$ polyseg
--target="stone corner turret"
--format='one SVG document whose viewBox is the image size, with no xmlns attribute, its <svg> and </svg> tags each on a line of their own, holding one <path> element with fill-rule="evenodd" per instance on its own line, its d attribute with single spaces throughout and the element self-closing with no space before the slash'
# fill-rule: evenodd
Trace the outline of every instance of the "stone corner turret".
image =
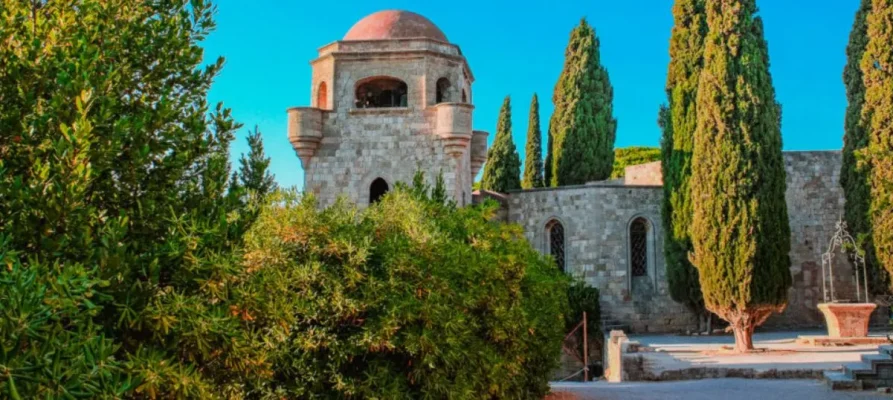
<svg viewBox="0 0 893 400">
<path fill-rule="evenodd" d="M 485 131 L 475 130 L 472 135 L 470 156 L 471 168 L 471 173 L 472 177 L 475 177 L 487 159 L 487 140 L 489 133 Z"/>
<path fill-rule="evenodd" d="M 314 107 L 292 107 L 287 110 L 288 114 L 288 138 L 302 163 L 302 167 L 306 169 L 319 146 L 323 136 L 323 119 L 324 115 L 327 111 Z"/>
</svg>

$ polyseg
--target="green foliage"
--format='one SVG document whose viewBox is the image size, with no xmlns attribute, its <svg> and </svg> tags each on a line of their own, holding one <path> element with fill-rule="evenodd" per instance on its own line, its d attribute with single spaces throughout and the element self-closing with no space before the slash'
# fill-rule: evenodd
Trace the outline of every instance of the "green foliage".
<svg viewBox="0 0 893 400">
<path fill-rule="evenodd" d="M 860 63 L 865 93 L 861 113 L 861 127 L 867 135 L 867 147 L 858 151 L 864 165 L 870 186 L 870 205 L 869 212 L 874 250 L 878 261 L 888 273 L 893 273 L 893 4 L 887 0 L 873 0 L 866 18 L 868 40 Z"/>
<path fill-rule="evenodd" d="M 858 154 L 868 147 L 868 133 L 861 124 L 862 110 L 865 94 L 865 87 L 860 65 L 868 42 L 866 18 L 871 8 L 871 0 L 863 0 L 856 14 L 847 49 L 847 61 L 843 76 L 847 94 L 848 104 L 845 120 L 844 148 L 842 154 L 842 163 L 840 181 L 846 200 L 844 216 L 851 233 L 862 240 L 862 249 L 865 254 L 865 259 L 870 276 L 870 290 L 877 294 L 885 292 L 888 284 L 887 275 L 879 265 L 873 248 L 869 215 L 870 201 L 870 184 L 868 180 L 870 172 L 867 163 L 858 163 Z"/>
<path fill-rule="evenodd" d="M 253 384 L 269 374 L 265 337 L 254 332 L 276 332 L 270 325 L 252 324 L 244 315 L 231 313 L 230 306 L 245 296 L 236 290 L 243 271 L 236 253 L 252 209 L 230 189 L 229 146 L 239 126 L 224 107 L 208 108 L 208 89 L 224 63 L 221 58 L 204 67 L 201 42 L 214 27 L 212 6 L 205 1 L 83 0 L 44 2 L 9 0 L 0 9 L 0 99 L 0 254 L 4 267 L 0 274 L 0 302 L 3 306 L 0 398 L 187 397 L 243 397 Z"/>
<path fill-rule="evenodd" d="M 603 340 L 604 336 L 601 330 L 601 319 L 599 293 L 597 288 L 586 285 L 582 279 L 578 279 L 568 286 L 567 296 L 570 311 L 566 314 L 564 332 L 570 332 L 581 322 L 583 313 L 586 312 L 587 316 L 587 329 L 589 346 L 588 353 L 590 360 L 599 360 L 602 354 Z M 576 343 L 583 344 L 582 329 L 576 333 Z M 582 344 L 579 350 L 582 355 Z"/>
<path fill-rule="evenodd" d="M 277 190 L 278 186 L 273 175 L 269 173 L 269 169 L 270 159 L 265 154 L 263 145 L 262 136 L 259 130 L 255 127 L 254 131 L 249 133 L 247 137 L 247 141 L 249 145 L 249 152 L 247 156 L 243 154 L 240 159 L 240 169 L 238 174 L 238 178 L 240 182 L 240 187 L 258 195 L 264 196 Z"/>
<path fill-rule="evenodd" d="M 118 346 L 102 335 L 102 329 L 91 320 L 100 311 L 95 302 L 102 301 L 100 289 L 109 283 L 97 280 L 94 272 L 80 264 L 52 265 L 33 263 L 27 267 L 21 264 L 19 255 L 4 249 L 10 239 L 0 236 L 0 286 L 0 314 L 0 394 L 5 398 L 19 399 L 28 398 L 55 398 L 102 396 L 111 397 L 133 390 L 133 382 L 127 379 L 123 365 L 114 358 Z"/>
<path fill-rule="evenodd" d="M 704 59 L 704 39 L 707 34 L 707 23 L 703 0 L 677 0 L 673 9 L 675 23 L 672 31 L 670 43 L 670 60 L 666 88 L 669 104 L 661 109 L 659 121 L 663 134 L 661 141 L 661 155 L 663 178 L 662 221 L 667 233 L 664 237 L 664 251 L 670 295 L 676 301 L 683 304 L 694 313 L 701 315 L 705 313 L 704 304 L 697 271 L 688 258 L 693 249 L 689 233 L 692 221 L 691 178 L 694 137 L 698 122 L 697 102 L 698 86 Z"/>
<path fill-rule="evenodd" d="M 544 187 L 543 174 L 543 165 L 541 145 L 541 134 L 539 116 L 539 107 L 537 95 L 535 93 L 531 101 L 528 128 L 527 141 L 525 147 L 525 158 L 523 179 L 520 185 L 525 189 Z"/>
<path fill-rule="evenodd" d="M 320 212 L 313 199 L 286 194 L 264 209 L 248 236 L 244 263 L 260 284 L 256 291 L 271 299 L 282 299 L 277 308 L 261 307 L 267 301 L 245 302 L 245 311 L 259 317 L 282 312 L 289 318 L 281 335 L 271 342 L 274 379 L 264 387 L 265 393 L 285 398 L 518 398 L 541 399 L 548 391 L 547 378 L 557 363 L 567 308 L 567 279 L 527 243 L 519 226 L 491 222 L 498 205 L 489 202 L 481 206 L 457 208 L 437 199 L 420 178 L 411 189 L 399 184 L 377 204 L 361 212 L 342 200 Z"/>
<path fill-rule="evenodd" d="M 551 157 L 546 157 L 549 162 L 551 186 L 565 186 L 607 179 L 612 173 L 617 122 L 613 115 L 613 91 L 606 69 L 600 64 L 599 41 L 592 27 L 583 19 L 572 31 L 566 51 L 564 68 L 556 85 L 553 97 L 554 111 L 550 121 L 549 134 Z"/>
<path fill-rule="evenodd" d="M 543 178 L 543 184 L 547 187 L 552 185 L 553 158 L 553 141 L 551 125 L 547 129 L 547 136 L 546 157 L 544 161 Z M 553 116 L 554 119 L 554 113 Z"/>
<path fill-rule="evenodd" d="M 624 177 L 626 167 L 648 163 L 655 161 L 659 161 L 661 157 L 660 149 L 651 147 L 642 147 L 635 146 L 631 147 L 614 149 L 614 160 L 613 171 L 610 178 L 615 179 Z"/>
<path fill-rule="evenodd" d="M 512 137 L 511 110 L 510 97 L 506 96 L 500 112 L 494 141 L 488 152 L 488 156 L 481 183 L 482 189 L 503 193 L 521 188 L 520 175 L 520 159 Z"/>
<path fill-rule="evenodd" d="M 693 246 L 692 262 L 697 267 L 706 308 L 729 322 L 735 332 L 737 350 L 751 350 L 753 328 L 763 322 L 771 313 L 784 309 L 792 279 L 789 269 L 790 231 L 785 200 L 785 176 L 780 129 L 781 109 L 776 101 L 769 69 L 768 48 L 763 36 L 762 20 L 757 16 L 754 0 L 738 0 L 723 2 L 706 2 L 706 10 L 709 33 L 705 40 L 704 61 L 697 99 L 698 116 L 692 163 L 691 189 L 693 216 L 690 233 Z"/>
</svg>

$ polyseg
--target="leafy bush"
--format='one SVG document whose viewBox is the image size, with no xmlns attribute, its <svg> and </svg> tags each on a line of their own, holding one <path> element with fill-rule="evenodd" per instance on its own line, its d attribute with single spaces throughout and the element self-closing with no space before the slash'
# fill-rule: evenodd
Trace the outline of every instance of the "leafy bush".
<svg viewBox="0 0 893 400">
<path fill-rule="evenodd" d="M 639 147 L 635 146 L 631 147 L 615 149 L 615 155 L 611 179 L 624 177 L 626 167 L 643 164 L 660 160 L 661 154 L 659 148 L 653 147 Z"/>
<path fill-rule="evenodd" d="M 229 146 L 240 126 L 225 107 L 207 105 L 208 88 L 223 66 L 223 59 L 204 66 L 200 42 L 214 28 L 212 4 L 203 0 L 75 0 L 51 1 L 5 0 L 0 12 L 0 216 L 0 398 L 230 398 L 401 394 L 459 398 L 485 394 L 498 397 L 529 397 L 545 391 L 545 372 L 557 354 L 555 322 L 564 312 L 563 281 L 523 240 L 518 227 L 500 227 L 487 221 L 495 207 L 458 211 L 442 202 L 407 200 L 421 191 L 394 193 L 393 199 L 362 213 L 345 205 L 318 213 L 307 198 L 299 203 L 293 196 L 261 211 L 252 204 L 273 188 L 258 132 L 249 135 L 250 152 L 238 173 L 231 172 Z M 244 237 L 258 217 L 262 223 L 252 231 L 246 252 Z M 446 198 L 441 186 L 432 197 Z"/>
<path fill-rule="evenodd" d="M 577 279 L 567 288 L 567 295 L 569 306 L 569 312 L 565 318 L 565 331 L 569 332 L 577 326 L 582 320 L 583 313 L 586 312 L 587 316 L 588 350 L 590 365 L 600 362 L 602 353 L 603 339 L 603 334 L 601 330 L 601 318 L 599 296 L 599 289 L 586 285 L 582 279 Z M 576 332 L 575 342 L 580 347 L 576 350 L 582 355 L 582 347 L 583 339 L 582 329 Z"/>
<path fill-rule="evenodd" d="M 235 175 L 229 163 L 229 146 L 239 126 L 226 108 L 207 105 L 207 90 L 224 63 L 222 59 L 205 66 L 200 42 L 213 28 L 213 6 L 206 1 L 94 0 L 37 1 L 5 0 L 0 10 L 0 141 L 0 353 L 0 398 L 191 397 L 240 396 L 268 375 L 264 337 L 228 307 L 237 293 L 228 287 L 244 279 L 237 250 L 254 216 L 249 189 L 263 187 L 252 182 L 268 176 L 257 134 L 253 135 L 251 162 Z"/>
<path fill-rule="evenodd" d="M 497 209 L 495 204 L 459 209 L 426 196 L 427 188 L 399 188 L 365 211 L 360 211 L 342 201 L 320 212 L 312 199 L 287 194 L 263 211 L 247 237 L 244 264 L 258 284 L 257 298 L 238 306 L 241 311 L 258 318 L 284 314 L 280 304 L 286 305 L 288 323 L 271 347 L 277 349 L 272 360 L 273 379 L 264 392 L 287 397 L 428 398 L 542 398 L 548 391 L 547 378 L 557 364 L 564 324 L 566 279 L 551 262 L 530 248 L 519 227 L 490 221 Z"/>
</svg>

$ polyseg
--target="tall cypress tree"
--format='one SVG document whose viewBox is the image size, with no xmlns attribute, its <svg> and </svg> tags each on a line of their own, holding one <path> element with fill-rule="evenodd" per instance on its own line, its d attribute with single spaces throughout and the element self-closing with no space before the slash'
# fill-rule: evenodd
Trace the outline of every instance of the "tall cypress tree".
<svg viewBox="0 0 893 400">
<path fill-rule="evenodd" d="M 499 115 L 494 142 L 488 153 L 488 157 L 483 174 L 481 187 L 486 190 L 502 192 L 521 188 L 520 177 L 520 158 L 512 138 L 511 111 L 510 96 L 506 96 Z"/>
<path fill-rule="evenodd" d="M 541 133 L 539 119 L 539 113 L 538 96 L 534 94 L 530 104 L 527 140 L 525 148 L 525 153 L 524 174 L 521 184 L 522 188 L 526 189 L 543 187 L 543 165 L 541 147 Z"/>
<path fill-rule="evenodd" d="M 863 0 L 857 11 L 846 52 L 848 60 L 843 75 L 848 102 L 845 120 L 844 146 L 840 182 L 844 190 L 846 201 L 844 216 L 851 232 L 861 239 L 862 248 L 865 252 L 865 258 L 871 278 L 871 290 L 876 293 L 882 293 L 887 287 L 887 276 L 878 265 L 871 238 L 871 226 L 869 217 L 870 199 L 869 172 L 867 163 L 858 163 L 857 154 L 868 146 L 868 133 L 861 124 L 862 111 L 865 95 L 862 70 L 860 65 L 868 42 L 866 17 L 871 9 L 871 0 Z"/>
<path fill-rule="evenodd" d="M 572 30 L 566 53 L 564 68 L 555 89 L 553 100 L 555 108 L 550 124 L 550 132 L 552 143 L 551 176 L 552 186 L 582 184 L 591 181 L 608 179 L 612 173 L 617 122 L 613 115 L 613 91 L 606 69 L 600 64 L 599 41 L 592 27 L 583 18 L 579 25 Z"/>
<path fill-rule="evenodd" d="M 780 106 L 776 101 L 769 69 L 768 48 L 763 36 L 762 20 L 755 16 L 757 9 L 754 0 L 708 0 L 705 4 L 709 32 L 705 40 L 704 64 L 700 79 L 697 100 L 698 121 L 694 141 L 691 185 L 693 216 L 690 232 L 693 248 L 692 262 L 697 267 L 706 308 L 729 322 L 735 335 L 737 352 L 752 350 L 752 331 L 773 313 L 784 310 L 792 280 L 790 273 L 790 231 L 785 200 L 785 175 L 780 128 Z"/>
<path fill-rule="evenodd" d="M 869 169 L 870 197 L 869 214 L 874 248 L 878 261 L 889 273 L 893 273 L 893 0 L 873 0 L 867 19 L 868 42 L 861 63 L 865 93 L 861 122 L 868 135 L 868 144 L 866 149 L 861 152 Z"/>
<path fill-rule="evenodd" d="M 553 164 L 553 142 L 552 131 L 551 126 L 554 125 L 555 114 L 553 112 L 553 116 L 551 117 L 549 126 L 547 128 L 547 143 L 546 150 L 547 154 L 544 162 L 543 177 L 544 186 L 549 187 L 554 186 L 552 178 Z"/>
<path fill-rule="evenodd" d="M 690 186 L 692 149 L 694 145 L 694 135 L 697 124 L 697 101 L 698 82 L 703 64 L 703 49 L 707 26 L 703 0 L 677 0 L 673 9 L 675 23 L 672 31 L 670 43 L 670 59 L 666 88 L 669 105 L 661 108 L 659 123 L 662 129 L 661 156 L 664 185 L 663 190 L 662 218 L 666 231 L 664 248 L 668 280 L 671 297 L 704 318 L 705 310 L 697 271 L 687 257 L 693 248 L 689 235 L 692 215 Z"/>
<path fill-rule="evenodd" d="M 265 155 L 262 138 L 260 131 L 255 127 L 254 131 L 249 133 L 247 140 L 249 147 L 249 152 L 247 156 L 243 154 L 240 159 L 240 166 L 239 177 L 242 187 L 263 196 L 276 190 L 278 186 L 273 175 L 271 175 L 268 168 L 270 163 L 270 158 Z"/>
</svg>

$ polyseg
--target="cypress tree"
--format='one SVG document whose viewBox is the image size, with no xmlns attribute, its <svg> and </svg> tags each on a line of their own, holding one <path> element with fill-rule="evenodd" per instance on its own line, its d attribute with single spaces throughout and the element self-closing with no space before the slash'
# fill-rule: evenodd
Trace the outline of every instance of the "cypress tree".
<svg viewBox="0 0 893 400">
<path fill-rule="evenodd" d="M 543 165 L 541 147 L 541 133 L 539 121 L 539 113 L 538 96 L 534 94 L 530 105 L 527 140 L 525 150 L 524 175 L 521 184 L 522 188 L 526 189 L 543 187 Z"/>
<path fill-rule="evenodd" d="M 869 172 L 866 163 L 859 164 L 857 154 L 868 146 L 868 134 L 860 122 L 865 95 L 865 87 L 860 65 L 868 42 L 866 18 L 871 8 L 871 0 L 862 0 L 856 14 L 847 49 L 847 63 L 845 67 L 843 77 L 846 88 L 848 103 L 845 119 L 845 129 L 840 182 L 844 190 L 846 201 L 844 216 L 850 231 L 860 239 L 869 273 L 871 290 L 876 293 L 882 293 L 887 286 L 887 276 L 878 265 L 871 238 L 871 226 L 869 218 L 870 196 L 870 187 L 868 181 Z"/>
<path fill-rule="evenodd" d="M 553 157 L 552 153 L 553 149 L 553 142 L 552 131 L 551 127 L 554 121 L 555 116 L 554 113 L 550 120 L 550 124 L 547 128 L 547 144 L 546 148 L 547 154 L 544 162 L 543 179 L 543 185 L 549 187 L 554 186 L 552 178 L 552 173 Z"/>
<path fill-rule="evenodd" d="M 755 16 L 757 9 L 754 0 L 708 0 L 705 4 L 709 32 L 705 40 L 704 64 L 700 79 L 697 100 L 697 128 L 695 133 L 691 185 L 693 216 L 690 232 L 693 248 L 691 261 L 697 268 L 706 308 L 730 323 L 736 339 L 736 351 L 753 350 L 752 331 L 772 314 L 784 310 L 792 281 L 789 269 L 790 231 L 785 200 L 785 177 L 780 129 L 780 105 L 776 102 L 769 69 L 768 48 L 763 36 L 762 20 Z"/>
<path fill-rule="evenodd" d="M 868 167 L 870 188 L 870 203 L 869 214 L 874 248 L 878 261 L 889 273 L 893 273 L 893 0 L 873 0 L 867 19 L 868 42 L 861 63 L 865 93 L 864 103 L 862 104 L 861 123 L 868 135 L 868 147 L 860 152 Z"/>
<path fill-rule="evenodd" d="M 670 59 L 666 88 L 669 105 L 661 108 L 659 123 L 663 132 L 661 144 L 661 158 L 664 184 L 663 188 L 662 219 L 667 233 L 664 237 L 664 249 L 668 280 L 671 297 L 701 317 L 706 317 L 697 271 L 687 257 L 693 248 L 689 235 L 692 215 L 691 202 L 691 162 L 695 130 L 697 126 L 697 104 L 698 82 L 703 64 L 704 38 L 708 32 L 703 0 L 676 0 L 673 10 L 675 24 L 672 30 L 670 45 Z"/>
<path fill-rule="evenodd" d="M 239 178 L 241 181 L 241 187 L 254 192 L 260 196 L 265 196 L 278 188 L 274 176 L 269 173 L 270 158 L 265 155 L 261 134 L 256 126 L 254 131 L 249 133 L 247 140 L 249 147 L 249 152 L 247 156 L 243 154 L 240 159 L 240 165 Z"/>
<path fill-rule="evenodd" d="M 494 142 L 488 153 L 488 159 L 485 166 L 481 187 L 486 190 L 502 192 L 521 188 L 520 177 L 520 159 L 512 138 L 511 113 L 510 96 L 506 96 L 499 115 Z"/>
<path fill-rule="evenodd" d="M 549 126 L 552 143 L 551 176 L 551 186 L 583 184 L 589 181 L 608 179 L 612 173 L 617 122 L 612 112 L 613 92 L 606 69 L 600 64 L 599 41 L 592 27 L 583 18 L 579 25 L 572 30 L 566 53 L 564 68 L 556 86 L 553 98 L 555 110 Z"/>
</svg>

